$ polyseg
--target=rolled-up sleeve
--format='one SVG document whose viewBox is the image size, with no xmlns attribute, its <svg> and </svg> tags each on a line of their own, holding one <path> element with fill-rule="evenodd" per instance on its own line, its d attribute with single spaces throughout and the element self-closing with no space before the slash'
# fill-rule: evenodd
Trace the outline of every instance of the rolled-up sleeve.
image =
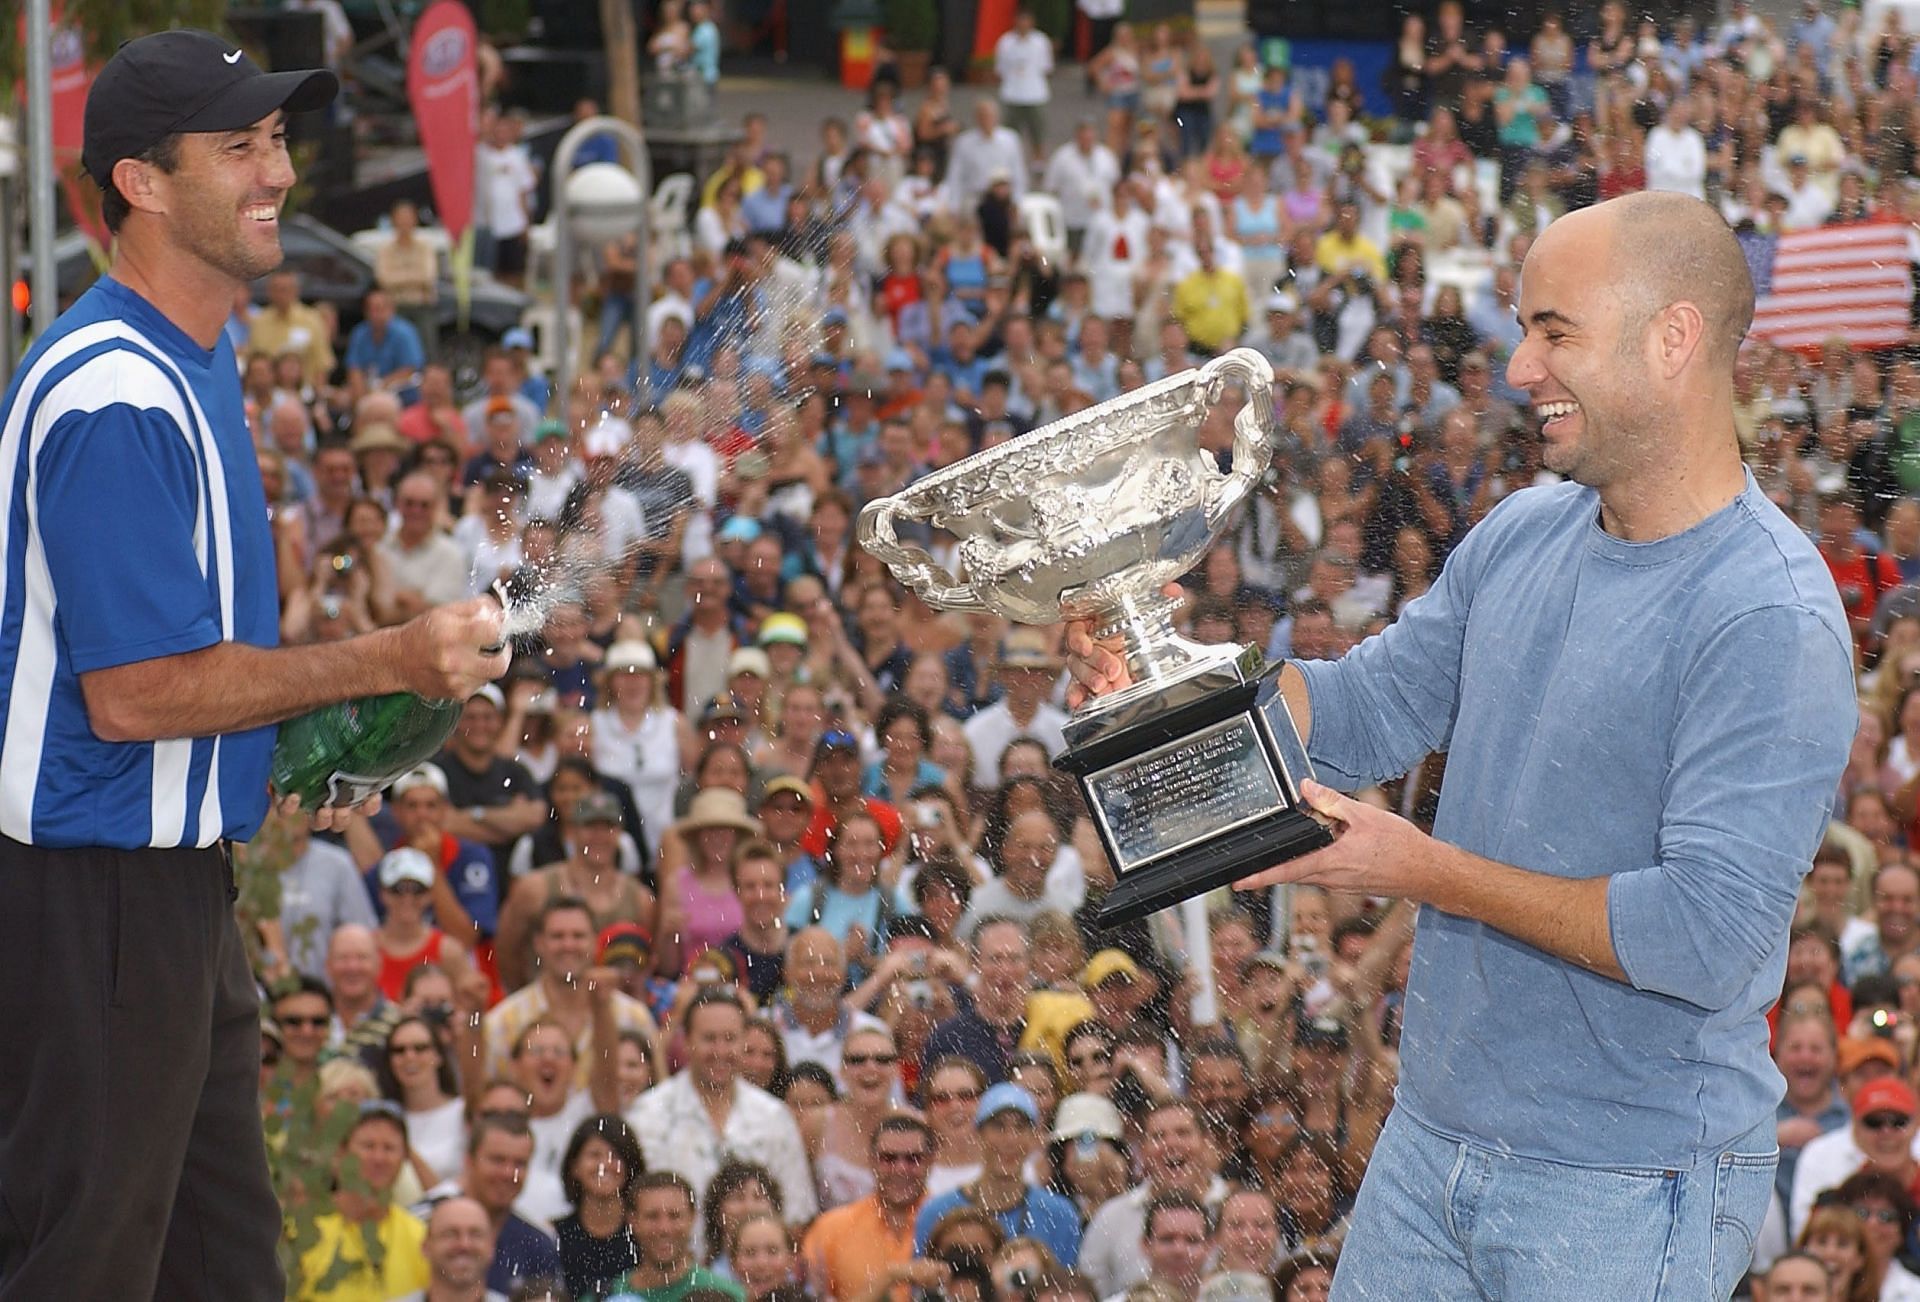
<svg viewBox="0 0 1920 1302">
<path fill-rule="evenodd" d="M 1773 606 L 1745 613 L 1710 639 L 1683 682 L 1680 718 L 1667 764 L 1656 862 L 1613 874 L 1608 889 L 1609 926 L 1616 958 L 1632 985 L 1712 1010 L 1724 1009 L 1741 997 L 1768 962 L 1780 962 L 1802 879 L 1824 831 L 1858 719 L 1849 652 L 1832 627 L 1806 606 Z"/>
</svg>

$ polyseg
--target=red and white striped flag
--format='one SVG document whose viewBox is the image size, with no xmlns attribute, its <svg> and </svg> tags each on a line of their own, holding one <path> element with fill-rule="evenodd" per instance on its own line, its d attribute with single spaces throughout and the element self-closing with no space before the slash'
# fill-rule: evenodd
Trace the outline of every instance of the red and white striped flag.
<svg viewBox="0 0 1920 1302">
<path fill-rule="evenodd" d="M 1913 294 L 1913 229 L 1905 222 L 1876 220 L 1791 232 L 1772 239 L 1743 239 L 1758 294 L 1752 335 L 1784 348 L 1815 350 L 1836 334 L 1856 348 L 1886 348 L 1906 342 Z"/>
</svg>

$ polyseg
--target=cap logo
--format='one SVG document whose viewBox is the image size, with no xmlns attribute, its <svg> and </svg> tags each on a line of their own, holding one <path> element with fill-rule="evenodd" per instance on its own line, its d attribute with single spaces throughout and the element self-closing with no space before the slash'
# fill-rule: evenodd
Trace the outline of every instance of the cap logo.
<svg viewBox="0 0 1920 1302">
<path fill-rule="evenodd" d="M 242 56 L 242 51 L 237 49 L 229 53 L 223 54 L 222 58 L 224 62 L 230 65 L 235 65 Z"/>
</svg>

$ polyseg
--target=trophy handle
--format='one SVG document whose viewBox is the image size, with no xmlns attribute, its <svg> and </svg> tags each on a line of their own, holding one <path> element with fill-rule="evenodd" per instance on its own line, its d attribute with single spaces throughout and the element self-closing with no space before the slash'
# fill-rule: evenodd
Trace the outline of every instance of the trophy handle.
<svg viewBox="0 0 1920 1302">
<path fill-rule="evenodd" d="M 934 608 L 968 612 L 989 610 L 968 585 L 959 583 L 923 548 L 913 543 L 904 543 L 897 537 L 895 527 L 895 500 L 883 497 L 870 503 L 860 512 L 856 527 L 857 543 L 888 566 L 897 580 L 913 588 L 923 601 Z"/>
<path fill-rule="evenodd" d="M 1265 357 L 1251 348 L 1237 348 L 1204 364 L 1196 380 L 1197 398 L 1204 409 L 1217 405 L 1228 383 L 1239 382 L 1246 393 L 1246 402 L 1234 420 L 1233 468 L 1221 478 L 1219 492 L 1207 503 L 1207 520 L 1217 530 L 1259 481 L 1269 465 L 1274 449 L 1273 369 Z"/>
</svg>

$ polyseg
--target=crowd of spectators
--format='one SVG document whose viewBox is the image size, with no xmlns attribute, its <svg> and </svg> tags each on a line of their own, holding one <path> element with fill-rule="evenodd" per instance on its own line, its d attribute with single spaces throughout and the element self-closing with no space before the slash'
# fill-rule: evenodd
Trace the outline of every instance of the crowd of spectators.
<svg viewBox="0 0 1920 1302">
<path fill-rule="evenodd" d="M 1113 875 L 1075 787 L 1051 770 L 1066 714 L 1059 633 L 930 609 L 852 542 L 859 507 L 962 458 L 1242 344 L 1273 362 L 1282 449 L 1255 497 L 1185 584 L 1184 630 L 1290 657 L 1337 657 L 1424 592 L 1459 539 L 1507 494 L 1545 478 L 1526 400 L 1505 383 L 1520 265 L 1535 234 L 1563 211 L 1644 186 L 1690 191 L 1757 233 L 1914 212 L 1920 48 L 1812 0 L 1783 33 L 1738 2 L 1720 26 L 1661 30 L 1609 2 L 1587 40 L 1551 14 L 1524 40 L 1463 27 L 1457 3 L 1407 19 L 1375 118 L 1346 66 L 1315 105 L 1250 43 L 1219 67 L 1204 40 L 1102 21 L 1093 60 L 1069 74 L 1024 13 L 998 49 L 999 90 L 902 92 L 885 71 L 859 109 L 821 123 L 816 156 L 777 151 L 759 114 L 642 284 L 631 243 L 601 248 L 566 284 L 594 346 L 563 393 L 521 330 L 487 352 L 470 390 L 434 335 L 434 260 L 403 203 L 360 324 L 347 333 L 284 272 L 232 321 L 274 522 L 287 639 L 342 638 L 493 587 L 549 608 L 506 679 L 468 700 L 451 744 L 337 837 L 275 824 L 281 915 L 263 924 L 263 1091 L 269 1116 L 351 1105 L 342 1184 L 303 1258 L 303 1297 L 694 1298 L 1324 1299 L 1349 1208 L 1388 1107 L 1412 918 L 1396 905 L 1308 891 L 1209 898 L 1215 1020 L 1196 1025 L 1190 939 L 1171 913 L 1107 935 L 1084 922 Z M 1915 1047 L 1920 1034 L 1920 487 L 1920 354 L 1832 342 L 1809 357 L 1754 341 L 1739 361 L 1737 425 L 1756 480 L 1820 542 L 1858 635 L 1862 726 L 1794 936 L 1774 1044 L 1786 1081 L 1777 1208 L 1756 1251 L 1755 1297 L 1920 1298 Z M 545 189 L 510 113 L 489 112 L 479 166 L 482 264 L 531 283 L 528 232 Z M 706 5 L 648 38 L 660 65 L 709 67 Z M 1367 798 L 1430 825 L 1443 757 Z M 1064 75 L 1088 78 L 1105 116 L 1062 122 L 1049 92 Z M 1199 434 L 1223 465 L 1231 453 L 1230 401 Z M 1063 248 L 1035 228 L 1030 193 L 1056 204 Z"/>
</svg>

